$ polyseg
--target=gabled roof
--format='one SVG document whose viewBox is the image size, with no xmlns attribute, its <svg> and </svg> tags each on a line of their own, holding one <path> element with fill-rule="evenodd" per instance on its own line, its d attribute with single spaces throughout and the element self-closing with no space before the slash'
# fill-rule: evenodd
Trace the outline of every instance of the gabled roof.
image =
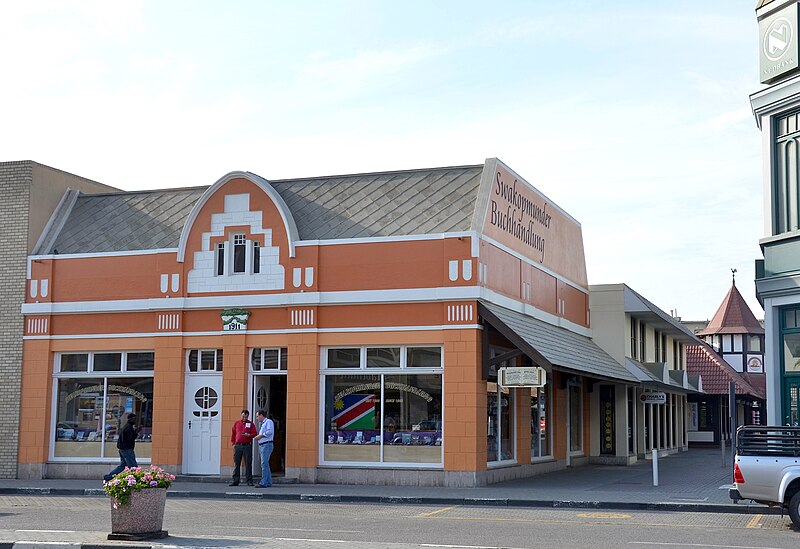
<svg viewBox="0 0 800 549">
<path fill-rule="evenodd" d="M 687 372 L 692 375 L 700 375 L 702 379 L 704 392 L 708 394 L 723 395 L 729 393 L 729 383 L 732 381 L 736 383 L 736 394 L 749 395 L 758 399 L 765 399 L 765 392 L 756 387 L 719 356 L 709 345 L 704 342 L 698 345 L 686 346 L 686 352 Z"/>
<path fill-rule="evenodd" d="M 720 334 L 764 334 L 765 330 L 756 318 L 736 287 L 734 282 L 715 314 L 705 329 L 696 335 L 701 336 Z"/>
<path fill-rule="evenodd" d="M 469 231 L 484 165 L 475 165 L 269 181 L 286 203 L 295 221 L 301 240 L 325 240 L 349 238 L 434 234 Z M 38 254 L 105 252 L 177 248 L 183 226 L 194 205 L 208 187 L 200 187 L 134 192 L 106 193 L 98 195 L 79 195 L 70 211 L 64 212 L 62 222 L 52 224 L 51 231 L 56 234 L 42 235 L 48 246 Z"/>
<path fill-rule="evenodd" d="M 656 329 L 663 333 L 670 335 L 674 340 L 688 344 L 694 344 L 700 340 L 678 320 L 662 310 L 626 284 L 623 284 L 624 292 L 624 308 L 626 313 L 635 318 L 644 320 Z"/>
</svg>

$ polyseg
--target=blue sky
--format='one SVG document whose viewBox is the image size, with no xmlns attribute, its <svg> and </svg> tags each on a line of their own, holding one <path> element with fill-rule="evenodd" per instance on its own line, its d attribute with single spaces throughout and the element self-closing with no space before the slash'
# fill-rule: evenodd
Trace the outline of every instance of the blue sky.
<svg viewBox="0 0 800 549">
<path fill-rule="evenodd" d="M 761 257 L 757 241 L 764 236 L 760 136 L 750 111 L 748 95 L 758 90 L 756 0 L 508 2 L 440 1 L 299 1 L 292 2 L 96 1 L 4 3 L 0 9 L 0 58 L 5 74 L 0 90 L 0 160 L 30 159 L 128 190 L 211 184 L 227 172 L 246 169 L 270 179 L 479 163 L 497 156 L 582 223 L 590 284 L 625 282 L 666 311 L 675 309 L 683 319 L 710 319 L 730 286 L 730 268 L 738 268 L 737 285 L 759 318 L 763 314 L 754 296 L 754 259 Z"/>
</svg>

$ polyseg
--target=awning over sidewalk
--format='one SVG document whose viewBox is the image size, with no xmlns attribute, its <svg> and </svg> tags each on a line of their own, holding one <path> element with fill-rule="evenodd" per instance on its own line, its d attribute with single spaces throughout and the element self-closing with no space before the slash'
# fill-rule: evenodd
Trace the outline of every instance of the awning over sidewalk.
<svg viewBox="0 0 800 549">
<path fill-rule="evenodd" d="M 686 371 L 669 369 L 666 363 L 642 363 L 626 357 L 625 362 L 626 367 L 640 382 L 644 387 L 656 389 L 660 391 L 687 393 L 702 393 L 702 388 L 698 386 L 699 383 L 695 376 L 689 376 Z"/>
<path fill-rule="evenodd" d="M 589 338 L 565 329 L 491 303 L 479 301 L 479 314 L 493 327 L 515 345 L 538 365 L 550 370 L 554 368 L 564 371 L 595 378 L 639 384 L 640 380 L 606 353 Z"/>
</svg>

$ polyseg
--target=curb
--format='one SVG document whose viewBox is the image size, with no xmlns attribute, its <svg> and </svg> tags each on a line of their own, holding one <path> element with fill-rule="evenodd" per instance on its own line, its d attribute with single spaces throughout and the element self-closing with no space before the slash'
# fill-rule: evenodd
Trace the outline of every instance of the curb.
<svg viewBox="0 0 800 549">
<path fill-rule="evenodd" d="M 364 503 L 410 505 L 418 505 L 422 504 L 530 508 L 563 508 L 643 511 L 719 513 L 740 514 L 781 514 L 781 508 L 769 507 L 758 504 L 732 504 L 651 502 L 591 501 L 573 500 L 548 500 L 493 498 L 462 498 L 401 496 L 347 495 L 318 493 L 300 494 L 290 494 L 255 492 L 233 492 L 168 490 L 168 498 L 215 499 L 236 499 L 282 501 L 298 501 L 340 503 Z M 103 489 L 33 488 L 0 488 L 0 495 L 76 496 L 105 497 Z M 0 541 L 0 549 L 4 549 L 9 546 Z M 120 547 L 118 544 L 98 547 Z"/>
<path fill-rule="evenodd" d="M 111 543 L 107 544 L 103 543 L 79 542 L 39 541 L 20 541 L 10 542 L 0 541 L 0 549 L 155 549 L 152 545 L 116 543 Z"/>
</svg>

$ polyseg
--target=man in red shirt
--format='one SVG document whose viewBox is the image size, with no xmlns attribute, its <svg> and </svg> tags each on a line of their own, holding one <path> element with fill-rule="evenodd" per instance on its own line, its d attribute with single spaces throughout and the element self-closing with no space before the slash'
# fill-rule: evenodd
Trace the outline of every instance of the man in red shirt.
<svg viewBox="0 0 800 549">
<path fill-rule="evenodd" d="M 238 486 L 240 481 L 240 465 L 243 457 L 246 468 L 246 481 L 248 486 L 253 486 L 252 463 L 252 440 L 257 434 L 257 430 L 253 422 L 249 418 L 249 411 L 245 408 L 241 413 L 241 420 L 235 422 L 232 428 L 231 439 L 231 443 L 234 447 L 234 463 L 235 467 L 233 473 L 232 481 L 228 486 Z"/>
</svg>

